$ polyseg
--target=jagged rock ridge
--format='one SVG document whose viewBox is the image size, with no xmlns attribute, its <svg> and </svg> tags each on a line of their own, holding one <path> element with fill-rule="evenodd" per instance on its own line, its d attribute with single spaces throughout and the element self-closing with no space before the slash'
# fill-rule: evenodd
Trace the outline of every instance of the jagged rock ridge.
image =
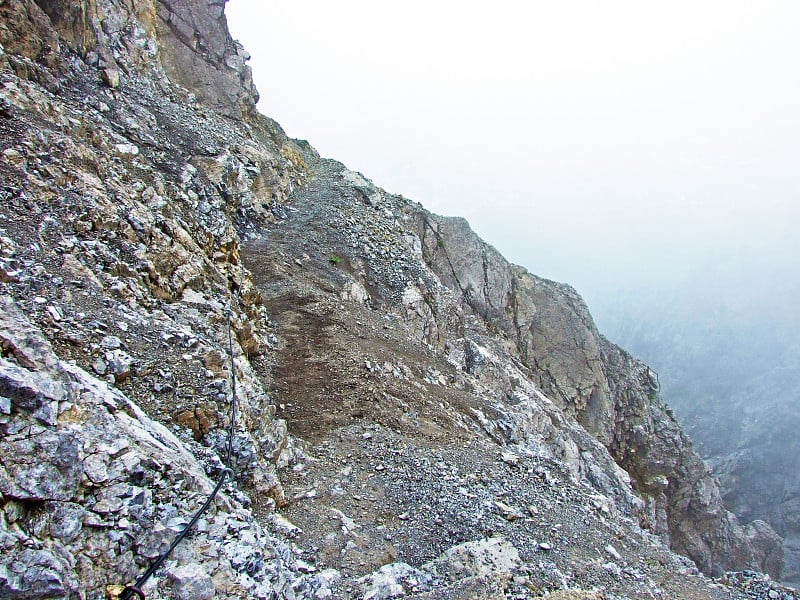
<svg viewBox="0 0 800 600">
<path fill-rule="evenodd" d="M 663 545 L 667 539 L 708 571 L 743 566 L 772 570 L 779 544 L 762 524 L 744 531 L 721 506 L 715 484 L 657 398 L 647 368 L 599 336 L 580 298 L 568 287 L 536 278 L 507 263 L 459 221 L 439 218 L 286 137 L 275 123 L 258 114 L 245 52 L 229 37 L 221 2 L 99 0 L 79 3 L 22 1 L 0 4 L 0 139 L 2 143 L 0 431 L 0 592 L 8 598 L 103 597 L 109 584 L 128 583 L 166 546 L 210 488 L 221 465 L 231 389 L 226 355 L 225 308 L 231 305 L 241 417 L 235 442 L 237 484 L 228 486 L 196 533 L 149 583 L 148 598 L 418 596 L 422 597 L 532 597 L 551 590 L 595 587 L 614 597 L 742 597 L 713 585 Z M 470 563 L 477 549 L 488 558 Z"/>
</svg>

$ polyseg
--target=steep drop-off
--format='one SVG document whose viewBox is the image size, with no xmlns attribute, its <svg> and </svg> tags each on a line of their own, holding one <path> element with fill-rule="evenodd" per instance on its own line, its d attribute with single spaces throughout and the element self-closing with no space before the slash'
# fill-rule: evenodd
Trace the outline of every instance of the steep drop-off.
<svg viewBox="0 0 800 600">
<path fill-rule="evenodd" d="M 799 396 L 794 384 L 800 376 L 800 347 L 797 343 L 800 314 L 794 300 L 798 285 L 791 272 L 746 277 L 746 286 L 739 272 L 734 276 L 729 265 L 722 264 L 670 295 L 642 294 L 623 300 L 620 306 L 603 311 L 603 319 L 615 339 L 648 359 L 658 369 L 665 392 L 678 417 L 717 476 L 725 503 L 741 520 L 764 519 L 783 537 L 786 559 L 782 580 L 800 582 L 800 500 L 800 441 L 794 433 L 800 427 Z"/>
<path fill-rule="evenodd" d="M 689 556 L 708 574 L 745 567 L 778 572 L 780 542 L 762 522 L 742 528 L 720 503 L 717 486 L 662 403 L 649 369 L 599 335 L 584 305 L 571 288 L 535 277 L 508 263 L 460 220 L 437 217 L 405 198 L 386 193 L 334 161 L 322 160 L 307 143 L 289 140 L 275 123 L 258 114 L 245 52 L 227 33 L 222 2 L 167 0 L 67 2 L 0 2 L 0 299 L 0 596 L 12 598 L 103 598 L 131 582 L 166 548 L 204 499 L 224 468 L 234 373 L 239 407 L 232 461 L 236 476 L 144 590 L 149 598 L 324 598 L 328 597 L 523 598 L 581 588 L 578 597 L 745 598 L 746 593 L 710 581 L 668 547 Z M 750 577 L 733 579 L 764 591 L 770 583 Z M 228 356 L 227 321 L 234 331 L 233 357 Z"/>
</svg>

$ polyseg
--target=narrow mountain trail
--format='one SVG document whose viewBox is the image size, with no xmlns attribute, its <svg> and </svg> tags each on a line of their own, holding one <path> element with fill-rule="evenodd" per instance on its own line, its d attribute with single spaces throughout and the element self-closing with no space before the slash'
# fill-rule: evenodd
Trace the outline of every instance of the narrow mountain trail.
<svg viewBox="0 0 800 600">
<path fill-rule="evenodd" d="M 520 554 L 511 582 L 488 579 L 477 585 L 489 598 L 531 598 L 562 587 L 606 590 L 611 598 L 733 598 L 729 589 L 708 584 L 688 561 L 683 561 L 618 513 L 603 497 L 573 482 L 562 466 L 551 460 L 528 456 L 496 443 L 477 415 L 486 407 L 478 392 L 439 347 L 431 346 L 403 316 L 395 287 L 362 257 L 379 251 L 381 239 L 367 246 L 352 243 L 375 209 L 358 190 L 342 184 L 348 173 L 337 162 L 310 161 L 312 174 L 307 185 L 294 191 L 280 218 L 243 247 L 243 261 L 252 273 L 272 321 L 274 348 L 254 364 L 268 385 L 279 418 L 284 418 L 297 447 L 280 473 L 289 504 L 279 512 L 293 525 L 280 521 L 273 526 L 289 531 L 303 550 L 301 557 L 314 570 L 336 569 L 342 576 L 337 588 L 342 597 L 359 598 L 373 583 L 370 574 L 381 568 L 411 596 L 426 589 L 424 566 L 455 545 L 482 540 L 508 540 Z M 471 598 L 476 590 L 463 582 L 452 584 L 449 598 Z M 403 579 L 396 565 L 403 563 L 420 571 Z"/>
</svg>

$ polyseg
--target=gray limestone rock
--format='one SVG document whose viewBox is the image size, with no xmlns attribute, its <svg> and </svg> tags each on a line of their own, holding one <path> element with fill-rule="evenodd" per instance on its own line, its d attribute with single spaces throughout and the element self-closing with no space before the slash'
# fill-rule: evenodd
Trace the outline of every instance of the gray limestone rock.
<svg viewBox="0 0 800 600">
<path fill-rule="evenodd" d="M 600 335 L 581 297 L 571 287 L 534 276 L 508 262 L 493 248 L 481 240 L 463 219 L 439 217 L 419 210 L 416 225 L 425 261 L 447 287 L 460 296 L 489 327 L 499 330 L 511 341 L 541 390 L 568 415 L 573 415 L 588 432 L 606 446 L 616 462 L 630 474 L 635 489 L 646 499 L 651 516 L 643 524 L 669 540 L 674 549 L 693 558 L 706 572 L 715 573 L 739 566 L 767 568 L 757 560 L 758 553 L 735 517 L 723 507 L 718 485 L 660 399 L 650 369 Z M 467 346 L 465 369 L 474 373 L 484 359 L 472 344 Z M 609 471 L 589 468 L 586 474 L 607 493 L 619 484 L 603 485 Z"/>
<path fill-rule="evenodd" d="M 200 100 L 228 116 L 241 117 L 252 112 L 258 99 L 258 94 L 253 84 L 251 69 L 245 63 L 249 56 L 230 36 L 221 4 L 213 3 L 199 3 L 188 0 L 164 0 L 158 4 L 157 29 L 162 50 L 162 62 L 167 73 L 173 80 L 194 92 Z"/>
<path fill-rule="evenodd" d="M 516 548 L 508 541 L 499 537 L 482 539 L 457 545 L 449 549 L 438 558 L 424 565 L 425 569 L 446 580 L 452 582 L 471 577 L 496 576 L 503 578 L 510 579 L 511 573 L 521 565 L 520 555 Z"/>
<path fill-rule="evenodd" d="M 0 491 L 4 496 L 18 499 L 39 501 L 46 500 L 70 501 L 77 495 L 83 471 L 80 459 L 80 443 L 77 437 L 69 432 L 44 430 L 34 434 L 7 436 L 0 440 Z"/>
<path fill-rule="evenodd" d="M 210 600 L 215 597 L 215 589 L 211 578 L 202 566 L 195 564 L 186 564 L 178 567 L 171 571 L 170 576 L 174 584 L 176 597 L 179 600 Z"/>
<path fill-rule="evenodd" d="M 26 598 L 33 599 L 60 598 L 70 597 L 78 591 L 79 584 L 72 571 L 72 566 L 65 557 L 59 556 L 48 550 L 25 549 L 18 554 L 0 556 L 0 597 L 12 599 L 21 599 Z"/>
<path fill-rule="evenodd" d="M 37 371 L 30 371 L 0 357 L 0 395 L 10 399 L 11 408 L 28 412 L 35 418 L 47 425 L 56 425 L 58 403 L 67 399 L 67 390 L 61 381 L 45 375 Z"/>
<path fill-rule="evenodd" d="M 127 379 L 131 376 L 134 359 L 124 351 L 117 349 L 105 353 L 105 362 L 109 373 L 113 374 L 115 382 L 119 383 Z"/>
<path fill-rule="evenodd" d="M 363 599 L 368 600 L 386 600 L 404 596 L 408 593 L 427 589 L 432 581 L 431 574 L 401 562 L 395 562 L 383 566 L 375 572 L 363 577 L 360 581 L 364 588 Z"/>
<path fill-rule="evenodd" d="M 83 519 L 86 513 L 86 509 L 80 504 L 72 502 L 56 502 L 50 501 L 45 503 L 45 511 L 49 519 L 49 525 L 50 535 L 54 538 L 61 540 L 66 544 L 75 540 L 81 532 L 83 524 Z"/>
<path fill-rule="evenodd" d="M 640 568 L 674 579 L 665 567 L 679 561 L 622 516 L 651 518 L 651 530 L 669 532 L 674 546 L 697 557 L 705 569 L 752 560 L 775 566 L 774 539 L 760 524 L 748 532 L 751 553 L 741 549 L 741 531 L 720 505 L 718 490 L 658 401 L 646 368 L 600 338 L 581 299 L 570 287 L 540 279 L 512 266 L 470 231 L 465 221 L 440 219 L 315 153 L 307 143 L 290 141 L 277 124 L 253 111 L 256 99 L 245 52 L 229 37 L 222 0 L 96 0 L 87 8 L 75 2 L 0 2 L 3 145 L 3 262 L 0 277 L 0 596 L 13 598 L 102 597 L 109 582 L 130 582 L 166 547 L 213 488 L 225 451 L 231 398 L 225 313 L 232 311 L 238 415 L 234 451 L 239 480 L 227 484 L 170 565 L 170 575 L 152 580 L 152 597 L 212 598 L 217 588 L 234 597 L 336 597 L 350 586 L 377 597 L 416 594 L 431 598 L 498 598 L 514 582 L 511 573 L 535 563 L 549 589 L 570 583 L 553 562 L 571 541 L 559 535 L 558 522 L 525 548 L 489 536 L 494 527 L 514 534 L 562 503 L 619 536 L 631 531 L 638 544 L 619 553 L 663 558 Z M 374 522 L 343 516 L 310 547 L 333 544 L 332 555 L 376 560 L 374 577 L 317 571 L 299 544 L 331 515 L 288 533 L 275 525 L 269 534 L 256 517 L 287 503 L 274 464 L 285 466 L 284 477 L 302 477 L 305 441 L 291 440 L 280 414 L 308 394 L 278 405 L 265 391 L 283 335 L 267 316 L 262 293 L 242 260 L 242 240 L 295 217 L 303 246 L 284 256 L 270 243 L 274 258 L 273 298 L 297 311 L 282 327 L 299 331 L 303 353 L 279 384 L 294 378 L 325 388 L 312 418 L 325 426 L 364 420 L 369 409 L 396 428 L 427 437 L 407 474 L 390 467 L 404 444 L 385 446 L 367 460 L 371 482 L 390 481 L 410 505 L 376 513 Z M 327 347 L 337 312 L 364 310 L 361 336 L 386 357 L 359 356 L 357 373 L 346 372 L 350 349 Z M 437 438 L 451 444 L 480 442 L 481 450 L 458 485 L 444 461 L 429 460 Z M 407 540 L 410 554 L 429 566 L 434 573 L 398 562 L 394 528 L 413 525 L 414 511 L 425 512 L 430 526 Z M 175 426 L 174 415 L 199 412 L 211 416 L 203 445 Z M 447 493 L 428 497 L 408 478 L 425 467 Z M 320 506 L 330 499 L 316 494 L 327 473 L 293 500 Z M 517 487 L 543 501 L 540 510 L 510 498 Z M 424 342 L 424 365 L 403 357 L 418 339 Z M 372 510 L 380 497 L 359 487 L 360 508 Z M 631 576 L 624 593 L 644 594 L 649 582 Z M 299 197 L 307 197 L 320 212 L 296 213 Z M 308 276 L 306 289 L 290 290 L 300 273 Z M 589 560 L 575 575 L 592 577 L 594 565 Z M 511 474 L 509 481 L 491 481 L 491 472 Z M 482 536 L 451 549 L 453 528 L 460 541 Z M 699 578 L 692 589 L 711 589 Z"/>
</svg>

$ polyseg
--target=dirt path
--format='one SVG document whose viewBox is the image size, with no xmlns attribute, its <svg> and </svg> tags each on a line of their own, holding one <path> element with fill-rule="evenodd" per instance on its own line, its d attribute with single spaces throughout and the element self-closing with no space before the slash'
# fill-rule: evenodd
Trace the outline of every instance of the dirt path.
<svg viewBox="0 0 800 600">
<path fill-rule="evenodd" d="M 596 500 L 594 491 L 574 484 L 558 462 L 520 455 L 501 456 L 504 449 L 482 430 L 474 409 L 484 401 L 464 380 L 463 374 L 409 328 L 388 299 L 392 294 L 373 276 L 369 303 L 346 296 L 357 266 L 351 242 L 354 236 L 343 227 L 343 214 L 361 200 L 344 194 L 334 184 L 339 171 L 321 161 L 308 186 L 295 192 L 283 218 L 243 248 L 243 260 L 255 277 L 278 338 L 277 346 L 255 364 L 291 434 L 299 439 L 305 454 L 280 473 L 290 503 L 281 514 L 300 527 L 295 534 L 304 559 L 316 569 L 335 568 L 344 576 L 339 598 L 358 598 L 356 579 L 390 562 L 403 561 L 417 567 L 458 543 L 497 535 L 513 541 L 525 563 L 506 591 L 506 598 L 531 598 L 565 586 L 602 589 L 620 598 L 737 598 L 724 588 L 711 587 L 693 568 Z M 356 230 L 369 218 L 369 206 L 361 219 L 352 219 L 348 226 Z"/>
</svg>

